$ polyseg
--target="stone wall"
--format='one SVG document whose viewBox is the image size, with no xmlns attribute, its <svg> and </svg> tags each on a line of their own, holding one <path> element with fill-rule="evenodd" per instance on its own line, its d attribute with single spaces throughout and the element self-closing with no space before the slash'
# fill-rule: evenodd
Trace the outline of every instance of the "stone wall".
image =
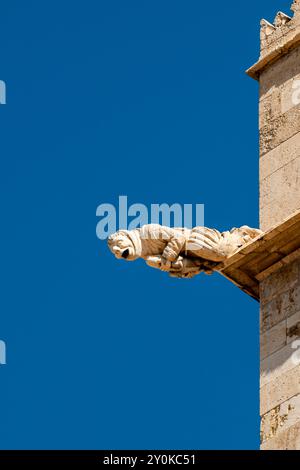
<svg viewBox="0 0 300 470">
<path fill-rule="evenodd" d="M 260 141 L 260 228 L 265 231 L 284 220 L 300 209 L 300 0 L 294 0 L 292 7 L 294 14 L 293 18 L 280 13 L 276 16 L 273 26 L 263 19 L 261 33 L 261 54 L 259 62 L 248 71 L 252 77 L 259 79 L 260 89 L 260 105 L 259 119 Z M 261 433 L 262 449 L 282 449 L 289 450 L 300 449 L 300 258 L 280 270 L 274 273 L 260 283 L 261 319 L 261 405 Z"/>
<path fill-rule="evenodd" d="M 260 285 L 261 303 L 261 402 L 260 406 L 262 419 L 261 424 L 261 431 L 262 449 L 300 449 L 300 349 L 300 259 L 270 276 Z"/>
<path fill-rule="evenodd" d="M 300 208 L 300 70 L 300 47 L 297 47 L 265 70 L 260 75 L 260 209 L 260 223 L 262 230 L 266 230 L 284 219 Z"/>
</svg>

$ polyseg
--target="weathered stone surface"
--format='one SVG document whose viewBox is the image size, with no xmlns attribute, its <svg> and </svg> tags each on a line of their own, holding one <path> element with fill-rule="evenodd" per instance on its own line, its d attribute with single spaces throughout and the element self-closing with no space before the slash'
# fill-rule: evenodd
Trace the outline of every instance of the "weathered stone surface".
<svg viewBox="0 0 300 470">
<path fill-rule="evenodd" d="M 261 198 L 262 196 L 261 206 L 263 207 L 264 203 L 262 202 L 267 196 L 267 192 L 269 191 L 271 179 L 267 177 L 269 177 L 277 171 L 300 157 L 300 133 L 297 134 L 273 150 L 264 155 L 260 160 L 260 176 Z M 277 187 L 277 191 L 281 190 Z"/>
<path fill-rule="evenodd" d="M 300 302 L 300 287 L 299 283 L 286 291 L 287 292 L 279 293 L 275 298 L 270 301 L 266 303 L 261 305 L 261 333 L 263 333 L 277 324 L 291 316 L 295 314 L 299 310 Z"/>
<path fill-rule="evenodd" d="M 300 424 L 300 394 L 299 394 L 274 408 L 263 416 L 261 422 L 261 442 L 264 442 L 277 436 L 284 431 L 293 426 L 299 422 Z"/>
<path fill-rule="evenodd" d="M 290 53 L 290 51 L 300 43 L 299 30 L 300 19 L 299 10 L 294 6 L 294 16 L 292 19 L 287 15 L 280 12 L 276 15 L 273 26 L 270 22 L 263 20 L 261 22 L 261 29 L 260 33 L 261 45 L 261 52 L 259 61 L 250 68 L 247 72 L 249 76 L 258 80 L 266 69 L 271 64 L 283 59 L 285 55 Z M 296 3 L 299 0 L 295 0 Z"/>
<path fill-rule="evenodd" d="M 259 103 L 259 130 L 263 129 L 265 126 L 269 125 L 269 122 L 275 119 L 282 114 L 282 97 L 280 88 L 273 88 L 271 93 L 268 94 L 262 98 Z"/>
<path fill-rule="evenodd" d="M 297 261 L 300 263 L 300 211 L 298 211 L 251 242 L 218 266 L 218 271 L 233 282 L 242 289 L 257 300 L 261 297 L 263 302 L 270 302 L 270 300 L 264 300 L 264 295 L 260 295 L 259 290 L 259 282 L 263 287 L 263 282 L 272 275 L 282 269 Z M 269 320 L 263 316 L 262 321 L 263 329 L 268 329 L 275 325 L 269 324 Z M 283 317 L 278 319 L 275 324 L 286 318 L 285 314 Z M 294 311 L 286 315 L 296 313 Z M 263 325 L 266 320 L 267 325 Z"/>
<path fill-rule="evenodd" d="M 284 115 L 290 110 L 299 104 L 300 100 L 300 45 L 281 60 L 267 68 L 262 74 L 260 78 L 260 92 L 259 115 L 259 127 L 261 130 L 266 126 L 270 126 L 270 124 L 282 115 Z"/>
<path fill-rule="evenodd" d="M 300 337 L 300 311 L 295 314 L 287 319 L 286 324 L 287 322 L 286 328 L 287 326 L 287 344 L 291 343 L 299 339 Z"/>
<path fill-rule="evenodd" d="M 300 205 L 298 201 L 288 192 L 287 195 L 281 202 L 280 199 L 273 201 L 267 205 L 260 207 L 260 226 L 263 231 L 269 230 L 270 226 L 276 225 L 282 220 L 282 216 L 287 208 L 288 200 L 293 204 L 294 210 L 290 209 L 292 210 L 288 213 L 294 213 L 292 212 L 300 210 Z"/>
<path fill-rule="evenodd" d="M 299 276 L 300 268 L 299 253 L 300 227 L 295 225 L 286 229 L 284 220 L 300 209 L 300 0 L 294 0 L 292 7 L 294 14 L 292 18 L 281 12 L 277 13 L 273 24 L 263 19 L 261 23 L 261 53 L 259 61 L 248 70 L 248 74 L 260 82 L 259 126 L 260 130 L 260 226 L 263 231 L 268 231 L 264 237 L 266 250 L 265 258 L 260 254 L 252 257 L 248 264 L 241 265 L 251 279 L 254 275 L 260 285 L 261 317 L 261 410 L 262 420 L 261 427 L 262 449 L 300 449 L 300 281 Z M 272 234 L 272 226 L 277 226 L 281 234 Z M 273 243 L 270 248 L 267 241 L 269 236 Z M 265 263 L 265 268 L 258 270 Z"/>
<path fill-rule="evenodd" d="M 294 396 L 300 394 L 300 364 L 298 366 L 282 374 L 273 381 L 269 382 L 261 388 L 260 395 L 260 412 L 261 416 L 262 416 L 269 411 Z"/>
<path fill-rule="evenodd" d="M 292 137 L 300 131 L 300 105 L 296 105 L 290 109 L 285 113 L 280 115 L 274 119 L 270 120 L 268 124 L 261 128 L 260 133 L 260 155 L 263 156 L 264 155 Z"/>
<path fill-rule="evenodd" d="M 275 326 L 260 336 L 260 356 L 262 360 L 271 355 L 275 352 L 286 346 L 287 342 L 287 322 L 285 319 L 284 321 Z"/>
<path fill-rule="evenodd" d="M 293 78 L 287 81 L 284 85 L 280 87 L 279 91 L 281 95 L 281 113 L 284 114 L 288 112 L 292 108 L 299 104 L 300 98 L 300 73 L 297 73 Z M 300 45 L 297 50 L 299 53 L 297 59 L 297 63 L 300 59 Z"/>
<path fill-rule="evenodd" d="M 261 89 L 260 116 L 260 141 L 261 145 L 260 174 L 260 225 L 262 230 L 266 230 L 273 225 L 279 223 L 282 219 L 300 208 L 300 122 L 299 91 L 293 88 L 300 76 L 300 47 L 295 49 L 279 61 L 269 67 L 262 73 L 260 81 Z"/>
<path fill-rule="evenodd" d="M 300 156 L 273 173 L 271 175 L 261 182 L 261 189 L 260 206 L 262 210 L 261 216 L 266 214 L 263 209 L 266 207 L 270 208 L 267 219 L 261 218 L 261 226 L 267 228 L 271 225 L 275 224 L 282 220 L 285 216 L 294 212 L 300 208 Z M 285 187 L 285 191 L 281 190 Z"/>
<path fill-rule="evenodd" d="M 300 450 L 300 422 L 299 422 L 284 431 L 278 434 L 275 438 L 268 440 L 262 444 L 261 449 L 264 450 Z"/>
<path fill-rule="evenodd" d="M 300 48 L 296 47 L 287 54 L 282 56 L 278 61 L 271 63 L 268 67 L 264 69 L 260 77 L 260 101 L 268 97 L 274 97 L 274 92 L 278 92 L 278 96 L 281 96 L 284 90 L 289 90 L 289 82 L 291 84 L 294 80 L 298 78 L 300 74 Z"/>
<path fill-rule="evenodd" d="M 296 286 L 299 282 L 300 261 L 297 260 L 284 268 L 269 276 L 268 278 L 261 282 L 260 291 L 261 303 L 264 304 L 270 301 L 275 298 L 280 294 Z"/>
<path fill-rule="evenodd" d="M 261 375 L 260 382 L 262 387 L 271 382 L 276 380 L 283 374 L 291 370 L 296 368 L 299 364 L 296 360 L 295 355 L 296 350 L 292 346 L 292 344 L 288 344 L 288 345 L 261 361 Z"/>
</svg>

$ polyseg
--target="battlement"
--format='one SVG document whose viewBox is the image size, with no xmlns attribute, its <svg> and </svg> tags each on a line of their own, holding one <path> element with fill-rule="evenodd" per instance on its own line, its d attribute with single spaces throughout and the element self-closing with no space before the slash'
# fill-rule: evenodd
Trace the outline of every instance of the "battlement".
<svg viewBox="0 0 300 470">
<path fill-rule="evenodd" d="M 254 79 L 258 80 L 261 73 L 267 66 L 275 62 L 280 57 L 287 53 L 292 49 L 296 47 L 300 44 L 300 0 L 294 0 L 291 9 L 294 13 L 293 17 L 291 17 L 281 11 L 276 14 L 273 24 L 263 18 L 261 21 L 261 27 L 260 34 L 261 48 L 259 61 L 249 69 L 247 70 L 247 74 Z"/>
</svg>

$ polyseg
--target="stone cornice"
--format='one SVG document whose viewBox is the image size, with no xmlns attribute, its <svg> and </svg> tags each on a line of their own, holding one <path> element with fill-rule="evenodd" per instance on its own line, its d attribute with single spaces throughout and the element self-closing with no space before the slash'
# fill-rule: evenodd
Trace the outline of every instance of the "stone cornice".
<svg viewBox="0 0 300 470">
<path fill-rule="evenodd" d="M 261 20 L 260 39 L 261 51 L 259 61 L 247 70 L 246 73 L 251 77 L 258 80 L 260 75 L 266 67 L 274 63 L 281 57 L 300 44 L 300 0 L 294 0 L 291 9 L 294 13 L 294 17 L 291 17 L 282 12 L 278 12 L 272 24 L 265 19 Z"/>
<path fill-rule="evenodd" d="M 300 44 L 300 27 L 296 30 L 292 30 L 288 36 L 281 37 L 276 43 L 275 47 L 268 52 L 267 54 L 262 56 L 257 63 L 256 63 L 245 72 L 253 79 L 258 80 L 262 71 L 268 66 L 275 62 L 281 57 Z"/>
<path fill-rule="evenodd" d="M 218 267 L 218 272 L 224 276 L 253 298 L 259 301 L 259 283 L 278 270 L 300 257 L 300 211 L 298 211 L 281 223 L 275 226 L 262 235 L 258 237 L 228 259 Z"/>
</svg>

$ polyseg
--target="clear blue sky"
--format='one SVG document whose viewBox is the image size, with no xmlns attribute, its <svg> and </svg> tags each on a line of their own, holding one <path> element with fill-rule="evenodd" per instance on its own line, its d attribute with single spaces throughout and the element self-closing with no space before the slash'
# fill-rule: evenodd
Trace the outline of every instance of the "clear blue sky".
<svg viewBox="0 0 300 470">
<path fill-rule="evenodd" d="M 289 13 L 290 0 L 215 1 L 211 2 L 169 0 L 63 1 L 1 1 L 0 5 L 0 78 L 7 82 L 7 106 L 0 106 L 1 158 L 1 254 L 0 339 L 7 341 L 7 365 L 0 368 L 1 419 L 0 448 L 85 448 L 255 449 L 259 444 L 258 369 L 258 304 L 220 276 L 198 277 L 189 281 L 174 280 L 139 263 L 117 262 L 96 235 L 96 207 L 103 202 L 116 203 L 120 194 L 127 194 L 130 203 L 205 203 L 205 224 L 223 230 L 237 225 L 258 225 L 258 85 L 243 73 L 259 56 L 259 18 L 272 20 L 278 9 Z"/>
</svg>

